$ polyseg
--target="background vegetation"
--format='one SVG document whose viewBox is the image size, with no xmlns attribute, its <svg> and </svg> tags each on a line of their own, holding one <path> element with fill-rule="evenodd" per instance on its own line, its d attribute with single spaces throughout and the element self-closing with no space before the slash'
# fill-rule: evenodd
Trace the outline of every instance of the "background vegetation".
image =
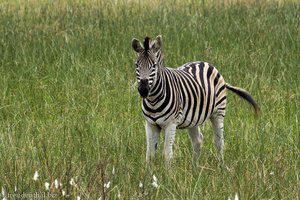
<svg viewBox="0 0 300 200">
<path fill-rule="evenodd" d="M 117 1 L 42 1 L 30 0 L 26 1 L 0 1 L 0 184 L 2 195 L 17 194 L 52 194 L 51 198 L 113 199 L 233 199 L 236 193 L 240 199 L 300 199 L 300 123 L 300 76 L 300 4 L 296 1 L 192 1 L 163 1 L 154 0 L 149 3 L 131 0 Z M 151 171 L 145 170 L 145 136 L 140 104 L 135 82 L 135 54 L 130 47 L 133 36 L 141 40 L 146 36 L 154 37 L 159 34 L 163 36 L 166 65 L 175 67 L 192 60 L 207 61 L 216 66 L 229 83 L 249 90 L 259 103 L 264 114 L 256 120 L 247 105 L 233 94 L 229 94 L 227 113 L 225 120 L 226 144 L 225 158 L 228 171 L 220 168 L 212 142 L 212 130 L 209 122 L 202 127 L 205 139 L 199 166 L 192 167 L 190 140 L 183 129 L 178 131 L 175 146 L 175 158 L 171 169 L 165 169 L 162 157 L 162 139 L 154 166 Z M 153 181 L 153 174 L 158 179 Z"/>
</svg>

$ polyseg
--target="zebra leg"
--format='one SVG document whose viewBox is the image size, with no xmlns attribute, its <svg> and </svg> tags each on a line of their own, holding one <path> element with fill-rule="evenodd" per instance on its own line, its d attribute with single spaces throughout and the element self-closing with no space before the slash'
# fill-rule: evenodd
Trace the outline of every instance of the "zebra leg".
<svg viewBox="0 0 300 200">
<path fill-rule="evenodd" d="M 194 158 L 198 159 L 197 158 L 199 157 L 201 148 L 203 141 L 203 136 L 198 126 L 190 128 L 189 127 L 188 131 L 193 147 Z"/>
<path fill-rule="evenodd" d="M 168 165 L 170 165 L 171 160 L 173 156 L 173 152 L 172 147 L 174 143 L 175 139 L 176 129 L 176 124 L 170 124 L 165 127 L 165 138 L 164 149 L 164 153 L 167 166 Z"/>
<path fill-rule="evenodd" d="M 161 130 L 161 128 L 150 123 L 146 121 L 146 126 L 145 124 L 146 131 L 147 143 L 146 158 L 146 162 L 149 163 L 151 158 L 152 160 L 155 156 L 155 152 L 158 144 L 159 138 L 159 134 Z"/>
<path fill-rule="evenodd" d="M 209 119 L 211 120 L 214 132 L 214 140 L 216 149 L 218 150 L 221 162 L 224 163 L 224 128 L 224 117 L 221 115 L 215 114 Z"/>
</svg>

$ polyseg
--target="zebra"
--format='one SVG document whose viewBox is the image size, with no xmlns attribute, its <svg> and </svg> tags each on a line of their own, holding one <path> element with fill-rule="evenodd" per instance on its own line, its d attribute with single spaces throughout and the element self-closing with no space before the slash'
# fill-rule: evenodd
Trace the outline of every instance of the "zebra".
<svg viewBox="0 0 300 200">
<path fill-rule="evenodd" d="M 206 62 L 198 61 L 185 63 L 177 69 L 165 67 L 163 62 L 164 58 L 162 52 L 162 36 L 160 35 L 153 40 L 148 37 L 144 38 L 143 47 L 139 40 L 135 38 L 132 39 L 132 48 L 137 53 L 136 68 L 136 75 L 139 95 L 142 99 L 142 111 L 145 119 L 146 139 L 147 143 L 146 154 L 146 164 L 155 158 L 155 153 L 159 140 L 159 136 L 162 129 L 165 133 L 164 148 L 164 154 L 165 160 L 168 164 L 172 160 L 173 154 L 172 148 L 175 138 L 176 129 L 187 129 L 190 138 L 192 143 L 194 156 L 199 157 L 202 144 L 203 144 L 203 136 L 200 130 L 199 126 L 209 119 L 212 124 L 214 135 L 214 143 L 218 153 L 218 157 L 223 163 L 224 157 L 224 122 L 226 103 L 226 90 L 228 89 L 245 100 L 253 107 L 255 114 L 259 115 L 260 111 L 259 106 L 250 94 L 246 90 L 232 86 L 226 82 L 216 68 Z"/>
</svg>

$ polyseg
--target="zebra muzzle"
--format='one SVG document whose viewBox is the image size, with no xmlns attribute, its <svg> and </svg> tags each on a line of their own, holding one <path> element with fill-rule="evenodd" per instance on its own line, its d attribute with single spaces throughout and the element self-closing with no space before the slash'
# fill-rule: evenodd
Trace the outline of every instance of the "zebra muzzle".
<svg viewBox="0 0 300 200">
<path fill-rule="evenodd" d="M 150 90 L 148 79 L 141 79 L 139 83 L 138 89 L 139 93 L 142 98 L 146 98 L 149 94 L 149 90 Z"/>
</svg>

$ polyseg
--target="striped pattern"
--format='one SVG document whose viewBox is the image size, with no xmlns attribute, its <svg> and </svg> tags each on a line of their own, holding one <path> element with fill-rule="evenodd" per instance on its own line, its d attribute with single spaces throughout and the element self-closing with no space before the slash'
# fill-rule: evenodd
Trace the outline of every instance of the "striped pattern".
<svg viewBox="0 0 300 200">
<path fill-rule="evenodd" d="M 147 120 L 154 124 L 163 125 L 171 120 L 175 120 L 178 125 L 178 128 L 187 128 L 197 126 L 207 120 L 213 113 L 217 113 L 218 115 L 225 116 L 226 98 L 226 87 L 224 79 L 216 69 L 216 68 L 205 62 L 190 62 L 176 69 L 161 67 L 158 70 L 158 74 L 156 82 L 151 88 L 149 97 L 143 99 L 142 106 L 142 110 Z"/>
<path fill-rule="evenodd" d="M 145 38 L 143 48 L 137 39 L 133 39 L 132 46 L 138 56 L 136 63 L 136 72 L 138 84 L 138 90 L 142 99 L 142 110 L 147 123 L 145 124 L 147 139 L 147 143 L 146 160 L 147 162 L 154 157 L 159 138 L 159 134 L 162 128 L 165 132 L 164 152 L 166 161 L 170 161 L 173 154 L 172 145 L 174 145 L 176 128 L 187 128 L 189 135 L 191 139 L 195 155 L 199 155 L 203 140 L 203 136 L 198 126 L 210 118 L 214 132 L 215 146 L 219 153 L 221 162 L 223 161 L 224 137 L 224 122 L 226 103 L 226 90 L 228 89 L 241 97 L 251 104 L 257 114 L 260 112 L 258 105 L 249 93 L 243 89 L 232 86 L 226 83 L 216 68 L 205 62 L 189 62 L 176 69 L 168 68 L 164 66 L 161 48 L 162 43 L 161 36 L 157 36 L 155 40 L 151 41 L 148 37 Z"/>
</svg>

